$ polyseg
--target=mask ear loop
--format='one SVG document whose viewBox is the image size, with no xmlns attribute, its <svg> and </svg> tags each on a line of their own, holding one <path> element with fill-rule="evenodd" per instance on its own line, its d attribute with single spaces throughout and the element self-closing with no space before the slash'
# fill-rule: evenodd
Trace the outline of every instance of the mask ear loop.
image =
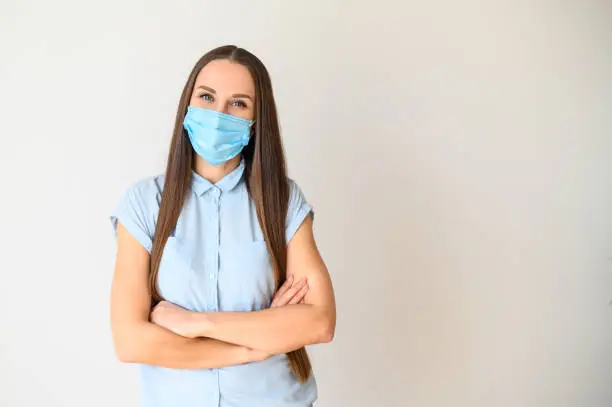
<svg viewBox="0 0 612 407">
<path fill-rule="evenodd" d="M 247 140 L 245 140 L 243 145 L 246 147 L 246 146 L 250 144 L 255 143 L 255 127 L 254 125 L 255 121 L 253 121 L 249 126 L 249 135 Z"/>
</svg>

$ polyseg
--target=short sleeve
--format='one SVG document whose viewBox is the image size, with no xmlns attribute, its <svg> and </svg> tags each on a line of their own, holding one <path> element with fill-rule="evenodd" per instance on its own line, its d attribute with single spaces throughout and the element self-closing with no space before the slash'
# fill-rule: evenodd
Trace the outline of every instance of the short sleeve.
<svg viewBox="0 0 612 407">
<path fill-rule="evenodd" d="M 289 242 L 305 219 L 308 214 L 314 221 L 314 212 L 312 206 L 307 201 L 301 189 L 293 180 L 289 179 L 290 195 L 287 214 L 286 229 L 286 241 Z"/>
<path fill-rule="evenodd" d="M 116 238 L 118 221 L 138 240 L 138 242 L 151 254 L 153 236 L 155 229 L 156 213 L 155 208 L 157 204 L 155 185 L 154 180 L 150 179 L 140 181 L 128 188 L 110 216 L 110 218 Z"/>
</svg>

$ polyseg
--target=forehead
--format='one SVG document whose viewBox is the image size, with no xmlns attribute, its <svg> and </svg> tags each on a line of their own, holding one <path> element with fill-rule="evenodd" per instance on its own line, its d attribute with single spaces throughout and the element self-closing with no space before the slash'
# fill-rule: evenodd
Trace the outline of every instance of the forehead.
<svg viewBox="0 0 612 407">
<path fill-rule="evenodd" d="M 240 64 L 226 60 L 214 60 L 209 63 L 201 70 L 196 78 L 195 87 L 202 85 L 207 86 L 216 90 L 217 94 L 230 94 L 242 93 L 254 96 L 254 85 L 253 80 L 247 68 Z"/>
</svg>

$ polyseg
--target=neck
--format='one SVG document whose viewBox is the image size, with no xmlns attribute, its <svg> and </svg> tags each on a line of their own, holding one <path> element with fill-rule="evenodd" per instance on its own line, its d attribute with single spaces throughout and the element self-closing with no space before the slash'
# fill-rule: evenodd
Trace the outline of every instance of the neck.
<svg viewBox="0 0 612 407">
<path fill-rule="evenodd" d="M 207 163 L 203 158 L 198 155 L 194 153 L 195 159 L 194 169 L 198 174 L 212 183 L 215 184 L 236 168 L 240 165 L 241 155 L 239 154 L 235 157 L 219 166 L 213 166 Z"/>
</svg>

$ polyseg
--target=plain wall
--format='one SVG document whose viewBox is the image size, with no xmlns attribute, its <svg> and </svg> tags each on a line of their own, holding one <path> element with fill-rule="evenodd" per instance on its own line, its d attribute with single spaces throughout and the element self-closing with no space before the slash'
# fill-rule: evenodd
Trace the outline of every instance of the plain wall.
<svg viewBox="0 0 612 407">
<path fill-rule="evenodd" d="M 0 238 L 0 406 L 135 406 L 138 402 L 138 369 L 115 360 L 109 326 L 109 293 L 116 248 L 108 216 L 125 189 L 136 180 L 163 171 L 179 96 L 189 71 L 201 54 L 218 45 L 233 43 L 249 49 L 262 59 L 272 75 L 290 171 L 317 212 L 314 232 L 335 284 L 339 319 L 334 343 L 310 347 L 320 391 L 318 407 L 347 406 L 464 407 L 608 407 L 612 405 L 612 133 L 612 3 L 604 1 L 221 1 L 4 1 L 0 2 L 0 155 L 2 228 Z"/>
</svg>

